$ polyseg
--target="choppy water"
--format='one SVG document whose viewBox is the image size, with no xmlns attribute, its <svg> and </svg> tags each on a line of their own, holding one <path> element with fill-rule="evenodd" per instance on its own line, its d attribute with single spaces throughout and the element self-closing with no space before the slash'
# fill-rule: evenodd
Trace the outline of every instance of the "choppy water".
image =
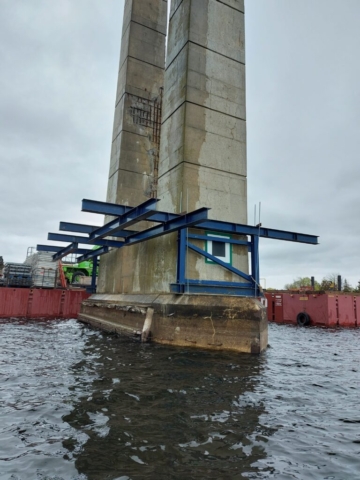
<svg viewBox="0 0 360 480">
<path fill-rule="evenodd" d="M 37 480 L 232 479 L 317 479 L 355 480 L 360 478 L 360 331 L 303 329 L 286 326 L 270 325 L 270 349 L 261 357 L 215 353 L 140 344 L 123 338 L 94 331 L 74 321 L 38 322 L 1 321 L 0 326 L 0 480 Z"/>
</svg>

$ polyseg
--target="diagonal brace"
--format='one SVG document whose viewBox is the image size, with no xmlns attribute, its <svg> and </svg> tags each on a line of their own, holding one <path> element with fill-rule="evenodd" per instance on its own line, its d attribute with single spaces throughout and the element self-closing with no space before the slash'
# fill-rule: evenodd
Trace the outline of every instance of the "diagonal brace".
<svg viewBox="0 0 360 480">
<path fill-rule="evenodd" d="M 250 282 L 252 282 L 252 277 L 247 274 L 218 259 L 218 258 L 208 253 L 191 243 L 187 243 L 188 247 L 194 251 L 214 262 L 220 265 L 226 269 L 239 276 Z"/>
<path fill-rule="evenodd" d="M 111 236 L 115 233 L 143 220 L 153 215 L 154 211 L 152 209 L 159 200 L 157 199 L 150 199 L 145 202 L 120 216 L 116 219 L 99 228 L 90 234 L 90 243 L 96 243 L 98 239 L 101 239 L 107 236 Z"/>
</svg>

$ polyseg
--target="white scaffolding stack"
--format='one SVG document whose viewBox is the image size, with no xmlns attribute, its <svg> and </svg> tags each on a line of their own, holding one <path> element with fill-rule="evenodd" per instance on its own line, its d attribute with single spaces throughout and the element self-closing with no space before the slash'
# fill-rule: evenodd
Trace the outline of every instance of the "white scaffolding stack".
<svg viewBox="0 0 360 480">
<path fill-rule="evenodd" d="M 32 287 L 53 288 L 56 286 L 57 277 L 57 273 L 58 267 L 56 262 L 53 262 L 51 253 L 43 252 L 37 252 L 29 255 L 26 259 L 24 263 L 31 266 L 32 272 Z"/>
</svg>

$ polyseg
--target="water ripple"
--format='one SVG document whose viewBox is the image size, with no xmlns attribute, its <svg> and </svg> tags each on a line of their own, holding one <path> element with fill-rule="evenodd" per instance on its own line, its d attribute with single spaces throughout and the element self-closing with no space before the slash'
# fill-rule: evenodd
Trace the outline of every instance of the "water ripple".
<svg viewBox="0 0 360 480">
<path fill-rule="evenodd" d="M 1 321 L 0 329 L 0 480 L 70 480 L 201 479 L 360 480 L 360 429 L 359 386 L 360 331 L 354 330 L 299 329 L 289 326 L 270 325 L 270 349 L 261 357 L 169 348 L 155 345 L 145 345 L 89 329 L 73 321 L 39 322 Z"/>
</svg>

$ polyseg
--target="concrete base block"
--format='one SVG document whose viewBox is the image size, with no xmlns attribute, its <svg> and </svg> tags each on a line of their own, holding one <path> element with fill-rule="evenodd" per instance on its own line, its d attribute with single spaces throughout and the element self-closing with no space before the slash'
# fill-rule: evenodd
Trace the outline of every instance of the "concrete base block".
<svg viewBox="0 0 360 480">
<path fill-rule="evenodd" d="M 268 326 L 266 309 L 257 299 L 246 297 L 199 295 L 174 295 L 170 294 L 150 295 L 117 295 L 95 294 L 82 304 L 79 320 L 104 330 L 140 337 L 142 333 L 148 308 L 154 310 L 152 320 L 150 337 L 152 341 L 163 344 L 217 350 L 226 350 L 246 353 L 259 354 L 267 348 L 268 340 Z"/>
</svg>

